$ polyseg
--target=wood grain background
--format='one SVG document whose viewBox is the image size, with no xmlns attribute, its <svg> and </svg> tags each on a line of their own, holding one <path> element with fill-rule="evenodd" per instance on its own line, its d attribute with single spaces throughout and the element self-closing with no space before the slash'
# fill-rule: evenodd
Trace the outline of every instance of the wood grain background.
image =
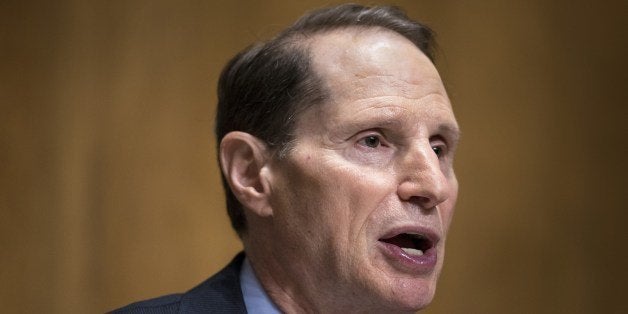
<svg viewBox="0 0 628 314">
<path fill-rule="evenodd" d="M 308 10 L 337 1 L 63 1 L 1 1 L 0 12 L 0 305 L 5 313 L 101 313 L 135 300 L 188 289 L 222 267 L 242 247 L 227 223 L 212 137 L 216 79 L 225 61 L 254 40 L 267 38 Z M 411 16 L 427 22 L 438 32 L 441 51 L 438 61 L 464 134 L 456 164 L 462 191 L 448 244 L 447 260 L 435 302 L 428 313 L 626 313 L 627 249 L 626 165 L 627 105 L 627 5 L 625 1 L 554 1 L 534 0 L 444 1 L 390 1 L 405 8 Z"/>
</svg>

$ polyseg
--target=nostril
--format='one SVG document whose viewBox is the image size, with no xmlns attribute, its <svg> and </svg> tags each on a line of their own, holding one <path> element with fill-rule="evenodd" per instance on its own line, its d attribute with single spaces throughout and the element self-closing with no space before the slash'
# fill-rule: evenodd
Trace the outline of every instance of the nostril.
<svg viewBox="0 0 628 314">
<path fill-rule="evenodd" d="M 414 196 L 408 201 L 414 204 L 419 205 L 420 208 L 425 209 L 431 209 L 437 206 L 436 205 L 431 199 L 427 197 L 418 196 Z"/>
<path fill-rule="evenodd" d="M 418 184 L 420 183 L 406 181 L 398 186 L 398 195 L 401 200 L 419 205 L 423 208 L 427 209 L 432 208 L 446 200 L 448 196 L 446 185 L 440 184 Z"/>
</svg>

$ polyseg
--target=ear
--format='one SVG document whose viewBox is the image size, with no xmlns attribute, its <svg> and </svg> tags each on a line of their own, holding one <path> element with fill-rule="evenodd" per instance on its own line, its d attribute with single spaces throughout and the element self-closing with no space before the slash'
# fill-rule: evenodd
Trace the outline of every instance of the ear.
<svg viewBox="0 0 628 314">
<path fill-rule="evenodd" d="M 266 144 L 255 136 L 244 132 L 235 131 L 229 133 L 223 137 L 220 146 L 220 162 L 223 173 L 233 193 L 242 205 L 251 210 L 256 214 L 263 217 L 272 215 L 272 209 L 269 204 L 268 199 L 270 188 L 267 163 L 269 162 L 270 154 Z"/>
</svg>

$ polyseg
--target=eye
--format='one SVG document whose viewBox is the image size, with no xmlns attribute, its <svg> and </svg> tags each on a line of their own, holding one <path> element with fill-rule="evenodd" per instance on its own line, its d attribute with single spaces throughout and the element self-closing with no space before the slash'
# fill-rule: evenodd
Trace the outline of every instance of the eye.
<svg viewBox="0 0 628 314">
<path fill-rule="evenodd" d="M 434 152 L 438 157 L 442 157 L 444 155 L 445 151 L 444 147 L 440 146 L 433 146 L 432 149 Z"/>
<path fill-rule="evenodd" d="M 360 139 L 359 143 L 371 148 L 375 148 L 381 145 L 381 142 L 378 136 L 374 135 L 370 135 Z"/>
</svg>

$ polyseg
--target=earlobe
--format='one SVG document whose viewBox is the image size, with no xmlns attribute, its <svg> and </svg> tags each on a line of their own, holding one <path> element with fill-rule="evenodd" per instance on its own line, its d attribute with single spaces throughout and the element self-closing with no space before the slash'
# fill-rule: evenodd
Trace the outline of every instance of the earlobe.
<svg viewBox="0 0 628 314">
<path fill-rule="evenodd" d="M 260 216 L 272 216 L 272 209 L 269 205 L 268 198 L 270 188 L 267 176 L 268 174 L 267 164 L 270 157 L 266 144 L 255 136 L 244 132 L 235 131 L 229 133 L 223 137 L 220 147 L 220 162 L 223 173 L 233 193 L 242 205 Z"/>
</svg>

